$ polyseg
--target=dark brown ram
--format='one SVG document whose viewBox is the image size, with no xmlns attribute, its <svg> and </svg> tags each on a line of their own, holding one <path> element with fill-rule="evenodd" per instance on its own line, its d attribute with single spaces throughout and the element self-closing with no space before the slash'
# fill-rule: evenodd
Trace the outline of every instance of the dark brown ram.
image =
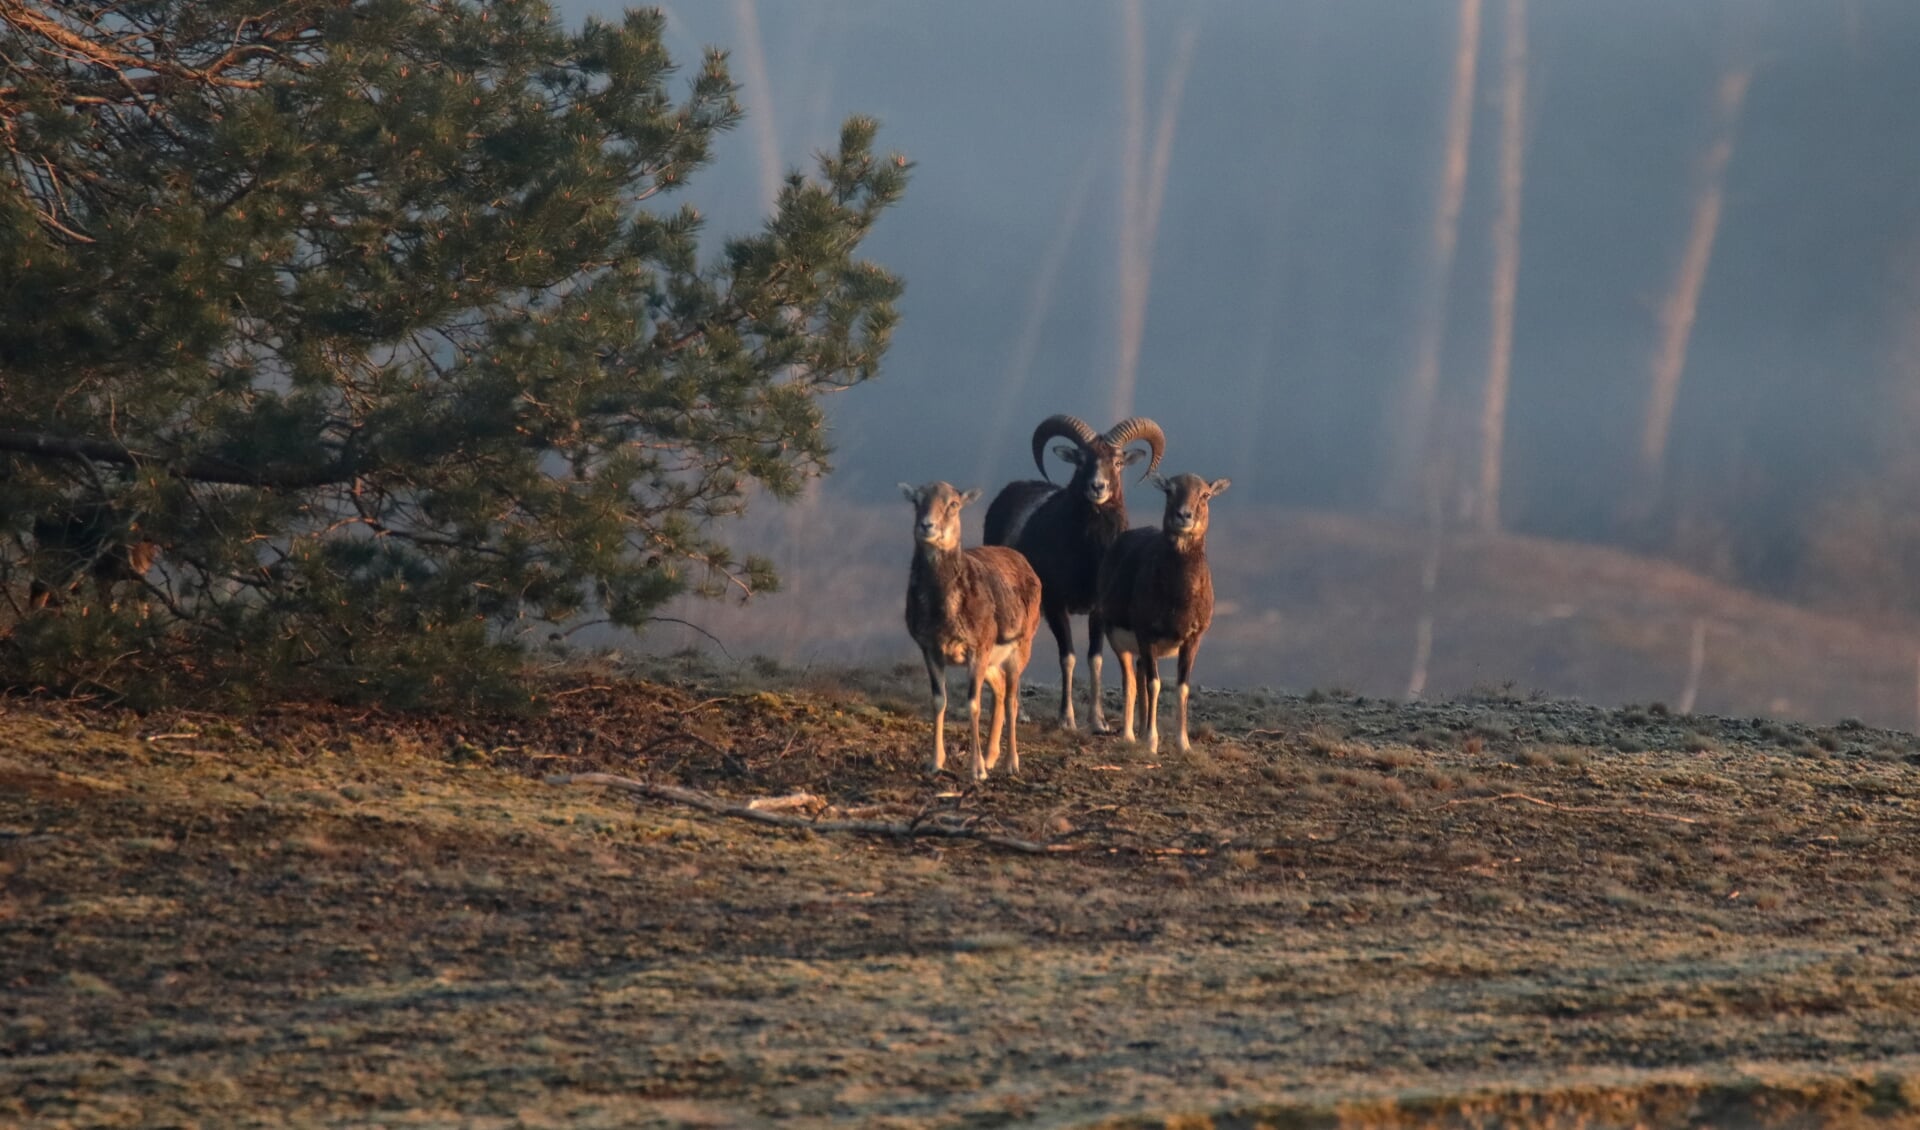
<svg viewBox="0 0 1920 1130">
<path fill-rule="evenodd" d="M 1167 495 L 1162 525 L 1129 530 L 1108 550 L 1099 579 L 1099 606 L 1107 637 L 1121 664 L 1124 708 L 1123 738 L 1135 741 L 1134 714 L 1136 695 L 1141 699 L 1149 753 L 1158 750 L 1157 708 L 1160 685 L 1157 660 L 1177 655 L 1180 751 L 1189 750 L 1188 707 L 1191 674 L 1200 643 L 1211 622 L 1214 601 L 1212 582 L 1205 549 L 1210 499 L 1226 491 L 1231 481 L 1223 477 L 1210 483 L 1194 475 L 1184 474 L 1168 480 L 1155 476 L 1152 483 Z"/>
<path fill-rule="evenodd" d="M 985 544 L 1017 548 L 1032 565 L 1042 584 L 1042 613 L 1058 645 L 1062 684 L 1060 722 L 1067 729 L 1076 727 L 1073 700 L 1074 645 L 1070 615 L 1087 614 L 1089 635 L 1090 722 L 1094 731 L 1106 730 L 1101 701 L 1102 627 L 1096 603 L 1096 584 L 1102 556 L 1127 527 L 1123 482 L 1124 469 L 1147 453 L 1127 449 L 1135 443 L 1147 443 L 1151 453 L 1148 475 L 1158 467 L 1165 450 L 1164 431 L 1153 421 L 1143 417 L 1128 418 L 1103 434 L 1071 415 L 1055 415 L 1043 421 L 1032 435 L 1033 458 L 1045 476 L 1044 444 L 1056 436 L 1073 442 L 1054 447 L 1055 453 L 1076 468 L 1065 488 L 1048 481 L 1016 481 L 1003 488 L 990 505 L 985 520 Z"/>
</svg>

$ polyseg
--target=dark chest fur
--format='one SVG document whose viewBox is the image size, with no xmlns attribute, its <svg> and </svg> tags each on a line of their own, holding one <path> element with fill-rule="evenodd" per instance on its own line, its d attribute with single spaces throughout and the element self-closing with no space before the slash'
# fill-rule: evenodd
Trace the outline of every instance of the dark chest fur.
<svg viewBox="0 0 1920 1130">
<path fill-rule="evenodd" d="M 1073 612 L 1086 612 L 1093 603 L 1099 566 L 1104 553 L 1125 530 L 1126 520 L 1124 507 L 1094 508 L 1064 489 L 1052 495 L 1022 530 L 1018 546 L 1033 564 L 1048 592 L 1047 600 L 1060 602 Z"/>
<path fill-rule="evenodd" d="M 1202 544 L 1183 552 L 1177 551 L 1172 541 L 1163 536 L 1146 551 L 1134 588 L 1134 629 L 1144 642 L 1191 641 L 1202 635 L 1210 625 L 1214 602 L 1211 575 Z"/>
</svg>

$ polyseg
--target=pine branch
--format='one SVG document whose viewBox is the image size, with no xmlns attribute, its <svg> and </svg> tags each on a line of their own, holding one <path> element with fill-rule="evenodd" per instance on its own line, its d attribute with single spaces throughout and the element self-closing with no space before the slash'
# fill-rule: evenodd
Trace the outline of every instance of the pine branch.
<svg viewBox="0 0 1920 1130">
<path fill-rule="evenodd" d="M 216 458 L 202 457 L 180 462 L 155 453 L 137 451 L 117 441 L 55 436 L 44 433 L 0 430 L 0 450 L 46 460 L 89 461 L 131 467 L 159 466 L 172 477 L 199 482 L 293 490 L 351 482 L 358 471 L 346 460 L 318 468 L 300 469 L 256 467 Z"/>
<path fill-rule="evenodd" d="M 247 90 L 264 89 L 265 80 L 236 77 L 228 73 L 248 62 L 260 59 L 283 59 L 280 51 L 266 43 L 235 43 L 217 58 L 197 67 L 137 55 L 77 32 L 53 17 L 37 12 L 26 0 L 0 0 L 0 20 L 27 34 L 36 35 L 75 61 L 115 74 L 113 80 L 87 88 L 84 93 L 106 100 L 111 92 L 123 91 L 135 100 L 161 93 L 169 84 L 184 82 Z M 295 39 L 311 26 L 285 29 L 264 37 L 282 43 Z"/>
</svg>

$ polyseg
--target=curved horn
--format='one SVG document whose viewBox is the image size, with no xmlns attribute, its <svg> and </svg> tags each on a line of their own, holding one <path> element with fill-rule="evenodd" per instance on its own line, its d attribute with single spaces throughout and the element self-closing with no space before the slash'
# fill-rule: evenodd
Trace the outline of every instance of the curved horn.
<svg viewBox="0 0 1920 1130">
<path fill-rule="evenodd" d="M 1135 441 L 1145 441 L 1151 448 L 1151 460 L 1143 478 L 1154 473 L 1163 458 L 1165 446 L 1165 436 L 1159 425 L 1149 418 L 1135 416 L 1122 421 L 1107 432 L 1104 438 L 1116 447 L 1124 447 Z"/>
<path fill-rule="evenodd" d="M 1049 417 L 1038 425 L 1033 434 L 1032 441 L 1033 457 L 1043 476 L 1050 480 L 1044 462 L 1044 445 L 1048 439 L 1057 436 L 1071 439 L 1082 448 L 1086 448 L 1098 437 L 1091 427 L 1079 418 L 1070 415 L 1060 414 Z"/>
</svg>

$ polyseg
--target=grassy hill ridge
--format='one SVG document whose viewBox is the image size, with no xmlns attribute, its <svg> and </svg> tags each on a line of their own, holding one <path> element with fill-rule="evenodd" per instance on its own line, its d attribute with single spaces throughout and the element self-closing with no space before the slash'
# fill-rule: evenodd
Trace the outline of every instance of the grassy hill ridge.
<svg viewBox="0 0 1920 1130">
<path fill-rule="evenodd" d="M 1445 539 L 1440 556 L 1428 693 L 1444 696 L 1502 684 L 1611 705 L 1663 701 L 1676 706 L 1687 680 L 1696 623 L 1706 646 L 1695 706 L 1702 711 L 1830 722 L 1851 716 L 1883 726 L 1913 727 L 1919 710 L 1920 630 L 1909 624 L 1869 622 L 1821 612 L 1724 584 L 1668 562 L 1594 545 L 1507 534 L 1457 533 Z M 1221 606 L 1200 663 L 1200 681 L 1219 687 L 1345 688 L 1371 695 L 1403 696 L 1409 687 L 1429 542 L 1423 529 L 1378 520 L 1294 509 L 1235 506 L 1230 497 L 1214 509 L 1209 549 Z M 914 658 L 901 620 L 908 550 L 904 506 L 854 504 L 823 498 L 806 507 L 752 514 L 740 531 L 740 545 L 770 555 L 780 567 L 784 589 L 741 607 L 689 600 L 672 614 L 704 626 L 737 655 L 764 653 L 791 662 L 887 663 Z M 711 646 L 701 634 L 663 624 L 651 643 L 658 650 Z M 1043 681 L 1056 671 L 1053 642 L 1043 629 L 1030 674 Z M 1145 501 L 1134 501 L 1135 522 L 1151 517 Z"/>
</svg>

